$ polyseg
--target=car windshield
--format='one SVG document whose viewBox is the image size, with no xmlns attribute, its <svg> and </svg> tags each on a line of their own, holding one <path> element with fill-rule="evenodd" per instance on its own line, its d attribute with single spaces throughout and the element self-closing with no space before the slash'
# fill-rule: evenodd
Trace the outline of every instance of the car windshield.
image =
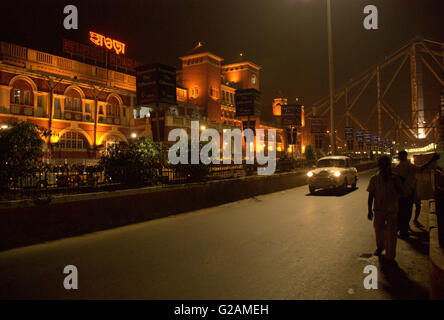
<svg viewBox="0 0 444 320">
<path fill-rule="evenodd" d="M 317 167 L 321 168 L 328 167 L 345 167 L 346 162 L 342 159 L 321 159 L 323 160 L 319 160 L 317 164 Z"/>
</svg>

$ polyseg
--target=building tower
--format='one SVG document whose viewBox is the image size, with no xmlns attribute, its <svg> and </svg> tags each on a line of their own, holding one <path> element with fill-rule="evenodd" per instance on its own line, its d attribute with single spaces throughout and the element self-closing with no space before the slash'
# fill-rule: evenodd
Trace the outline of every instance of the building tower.
<svg viewBox="0 0 444 320">
<path fill-rule="evenodd" d="M 210 53 L 206 47 L 200 41 L 197 46 L 192 49 L 188 54 L 180 58 L 182 61 L 181 83 L 179 84 L 188 90 L 188 96 L 191 103 L 203 107 L 203 113 L 210 121 L 217 122 L 221 122 L 221 105 L 220 101 L 221 73 L 221 63 L 223 59 L 214 54 Z"/>
</svg>

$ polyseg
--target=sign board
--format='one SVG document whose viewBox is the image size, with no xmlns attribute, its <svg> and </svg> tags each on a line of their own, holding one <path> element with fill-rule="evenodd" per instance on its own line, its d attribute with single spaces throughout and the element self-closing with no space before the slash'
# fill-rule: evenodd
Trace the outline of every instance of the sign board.
<svg viewBox="0 0 444 320">
<path fill-rule="evenodd" d="M 176 104 L 176 68 L 160 64 L 151 64 L 138 67 L 136 71 L 137 105 L 147 105 L 153 103 L 161 103 Z"/>
<path fill-rule="evenodd" d="M 316 116 L 312 116 L 310 119 L 311 127 L 311 133 L 316 134 L 325 134 L 327 131 L 327 117 Z"/>
<path fill-rule="evenodd" d="M 108 50 L 112 50 L 117 54 L 125 54 L 125 50 L 126 44 L 114 39 L 109 38 L 97 33 L 93 32 L 90 31 L 90 41 L 94 44 L 99 47 L 107 48 Z"/>
<path fill-rule="evenodd" d="M 153 141 L 165 141 L 165 120 L 164 122 L 165 112 L 163 111 L 160 112 L 152 111 L 150 115 L 150 122 L 152 134 Z M 157 128 L 157 125 L 159 125 L 159 128 Z M 161 136 L 158 136 L 158 132 L 159 134 Z"/>
<path fill-rule="evenodd" d="M 292 105 L 282 105 L 281 107 L 282 121 L 282 125 L 285 126 L 301 126 L 302 124 L 302 105 L 294 104 L 290 104 Z"/>
<path fill-rule="evenodd" d="M 344 131 L 345 137 L 346 140 L 349 141 L 353 141 L 354 139 L 354 128 L 352 127 L 345 127 Z"/>
<path fill-rule="evenodd" d="M 236 90 L 235 97 L 236 113 L 236 117 L 241 117 L 259 115 L 261 106 L 260 96 L 260 92 L 255 89 L 243 89 L 241 90 Z"/>
<path fill-rule="evenodd" d="M 115 51 L 108 50 L 104 47 L 88 45 L 83 44 L 67 39 L 63 39 L 63 53 L 68 57 L 72 59 L 76 59 L 86 63 L 97 65 L 101 65 L 106 68 L 114 68 L 125 73 L 134 74 L 136 67 L 142 65 L 138 62 L 124 56 L 120 51 L 118 55 Z"/>
</svg>

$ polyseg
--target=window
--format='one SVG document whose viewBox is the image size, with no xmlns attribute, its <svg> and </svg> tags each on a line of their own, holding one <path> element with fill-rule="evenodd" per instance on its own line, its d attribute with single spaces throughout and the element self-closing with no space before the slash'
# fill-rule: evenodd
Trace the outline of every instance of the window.
<svg viewBox="0 0 444 320">
<path fill-rule="evenodd" d="M 20 90 L 16 89 L 14 91 L 14 104 L 20 104 L 20 94 L 21 94 Z"/>
<path fill-rule="evenodd" d="M 317 167 L 321 168 L 326 167 L 338 167 L 343 168 L 346 166 L 346 162 L 344 160 L 340 159 L 325 159 L 318 161 Z"/>
<path fill-rule="evenodd" d="M 99 107 L 99 114 L 103 115 L 104 114 L 103 110 L 103 106 L 101 104 Z"/>
<path fill-rule="evenodd" d="M 86 103 L 85 106 L 85 113 L 91 113 L 90 108 L 90 104 Z"/>
<path fill-rule="evenodd" d="M 67 132 L 63 135 L 61 137 L 58 143 L 58 148 L 65 149 L 82 150 L 87 148 L 87 143 L 85 139 L 82 134 L 75 132 L 70 132 Z"/>
<path fill-rule="evenodd" d="M 191 90 L 191 96 L 192 98 L 196 98 L 198 97 L 199 93 L 198 87 L 193 87 Z"/>
<path fill-rule="evenodd" d="M 126 118 L 126 108 L 122 108 L 122 116 Z"/>
<path fill-rule="evenodd" d="M 60 111 L 60 100 L 59 98 L 55 98 L 54 101 L 54 108 L 56 111 Z"/>
<path fill-rule="evenodd" d="M 107 116 L 116 117 L 120 116 L 119 115 L 119 105 L 111 104 L 107 104 L 106 107 Z"/>
<path fill-rule="evenodd" d="M 24 91 L 24 104 L 26 105 L 30 105 L 30 92 L 28 91 Z"/>
<path fill-rule="evenodd" d="M 38 96 L 37 99 L 37 105 L 38 107 L 42 107 L 43 105 L 42 96 Z"/>
<path fill-rule="evenodd" d="M 72 110 L 72 99 L 71 97 L 67 97 L 65 100 L 65 110 L 70 110 L 68 111 Z"/>
<path fill-rule="evenodd" d="M 76 98 L 74 98 L 74 111 L 81 112 L 82 110 L 81 111 L 81 106 L 80 99 Z"/>
</svg>

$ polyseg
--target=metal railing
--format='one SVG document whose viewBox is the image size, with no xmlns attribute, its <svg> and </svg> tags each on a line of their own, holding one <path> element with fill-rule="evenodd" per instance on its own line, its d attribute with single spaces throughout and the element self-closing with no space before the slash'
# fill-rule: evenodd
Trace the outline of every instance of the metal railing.
<svg viewBox="0 0 444 320">
<path fill-rule="evenodd" d="M 56 195 L 61 195 L 85 193 L 103 191 L 110 191 L 129 188 L 126 184 L 113 181 L 98 165 L 69 165 L 65 164 L 46 167 L 27 174 L 15 179 L 10 178 L 8 183 L 0 189 L 0 200 L 9 200 L 32 199 L 42 201 L 50 201 L 50 198 Z M 153 179 L 152 184 L 158 184 L 169 185 L 244 177 L 258 174 L 257 173 L 258 164 L 232 164 L 228 165 L 221 164 L 207 166 L 203 165 L 197 166 L 193 165 L 177 166 L 170 165 L 158 170 L 158 179 Z M 309 167 L 313 163 L 302 159 L 294 160 L 283 159 L 277 161 L 275 173 L 287 172 Z"/>
</svg>

